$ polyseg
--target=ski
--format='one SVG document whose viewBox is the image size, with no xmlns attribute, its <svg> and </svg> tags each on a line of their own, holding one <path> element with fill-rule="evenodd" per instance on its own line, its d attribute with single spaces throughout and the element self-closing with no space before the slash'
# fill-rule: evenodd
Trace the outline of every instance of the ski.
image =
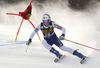
<svg viewBox="0 0 100 68">
<path fill-rule="evenodd" d="M 86 61 L 87 57 L 86 57 L 82 58 L 82 60 L 80 62 L 80 64 L 82 64 Z"/>
<path fill-rule="evenodd" d="M 65 55 L 62 55 L 59 59 L 58 57 L 54 59 L 54 62 L 57 62 L 61 60 L 65 57 L 66 53 Z"/>
</svg>

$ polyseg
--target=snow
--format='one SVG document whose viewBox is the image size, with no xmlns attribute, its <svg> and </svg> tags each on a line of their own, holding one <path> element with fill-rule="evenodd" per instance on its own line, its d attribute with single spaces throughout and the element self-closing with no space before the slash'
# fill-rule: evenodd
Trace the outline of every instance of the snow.
<svg viewBox="0 0 100 68">
<path fill-rule="evenodd" d="M 100 56 L 100 52 L 89 48 L 66 41 L 61 41 L 66 45 L 64 46 L 70 47 L 74 49 L 79 49 L 79 52 L 83 53 L 84 55 L 89 56 L 84 64 L 80 64 L 80 59 L 75 56 L 72 55 L 59 49 L 53 45 L 58 50 L 63 54 L 66 54 L 65 58 L 61 61 L 57 63 L 53 62 L 56 57 L 55 55 L 51 54 L 48 50 L 44 48 L 42 44 L 39 40 L 37 36 L 38 35 L 35 35 L 30 46 L 28 46 L 28 52 L 26 52 L 27 45 L 25 43 L 29 38 L 30 34 L 32 33 L 34 29 L 33 28 L 28 22 L 29 21 L 24 21 L 22 25 L 21 29 L 19 33 L 17 41 L 15 41 L 16 34 L 20 23 L 21 22 L 21 18 L 16 16 L 7 16 L 6 13 L 10 11 L 10 12 L 14 12 L 16 13 L 25 9 L 22 7 L 24 7 L 28 6 L 24 3 L 21 4 L 13 6 L 15 7 L 9 6 L 7 8 L 5 7 L 0 7 L 2 10 L 0 14 L 2 14 L 0 18 L 0 68 L 98 68 L 100 65 L 99 66 L 100 60 L 99 61 Z M 67 4 L 63 3 L 63 6 L 59 5 L 53 5 L 53 2 L 51 6 L 47 5 L 48 4 L 47 2 L 46 6 L 41 9 L 38 7 L 34 5 L 33 6 L 33 14 L 30 20 L 34 23 L 35 27 L 36 26 L 41 22 L 41 18 L 43 14 L 48 12 L 52 17 L 52 19 L 60 25 L 66 28 L 66 38 L 73 41 L 81 43 L 94 48 L 100 49 L 100 12 L 100 8 L 98 7 L 92 11 L 89 8 L 89 11 L 74 11 L 67 7 L 65 7 L 66 5 Z M 61 35 L 61 31 L 55 29 L 57 36 L 59 36 Z M 39 35 L 43 41 L 43 37 L 41 31 L 39 31 Z M 13 10 L 16 6 L 17 10 Z M 52 9 L 53 10 L 48 10 L 50 9 Z M 56 3 L 59 4 L 59 3 L 60 2 Z M 46 8 L 47 10 L 45 10 Z M 22 5 L 24 6 L 21 6 Z M 21 8 L 18 8 L 19 7 Z M 39 15 L 36 15 L 37 14 Z"/>
<path fill-rule="evenodd" d="M 33 42 L 28 48 L 28 52 L 26 52 L 26 49 L 27 47 L 25 43 L 23 44 L 18 44 L 16 43 L 21 43 L 21 42 L 29 40 L 27 38 L 23 36 L 23 34 L 25 35 L 29 35 L 24 33 L 27 33 L 24 31 L 29 30 L 24 27 L 22 29 L 20 33 L 19 34 L 17 41 L 15 43 L 14 39 L 16 35 L 16 33 L 15 29 L 17 29 L 17 26 L 13 26 L 1 25 L 0 28 L 0 68 L 34 68 L 32 67 L 37 68 L 64 68 L 81 68 L 79 67 L 83 68 L 85 67 L 92 68 L 99 67 L 100 60 L 99 59 L 100 55 L 98 51 L 93 50 L 86 48 L 73 44 L 73 46 L 74 46 L 78 47 L 80 50 L 81 51 L 85 49 L 84 54 L 87 54 L 88 54 L 88 58 L 87 59 L 85 63 L 84 64 L 80 64 L 80 59 L 66 52 L 66 55 L 64 59 L 61 60 L 63 61 L 56 63 L 54 61 L 55 55 L 52 54 L 42 46 L 41 42 L 39 41 L 37 36 L 36 35 L 37 41 L 36 40 L 35 42 L 33 37 Z M 100 44 L 99 40 L 100 40 L 99 34 L 100 34 L 98 31 L 96 35 L 97 36 L 98 34 L 98 37 L 95 37 L 95 41 L 97 41 L 96 45 L 95 47 L 99 49 L 100 49 Z M 6 44 L 10 44 L 11 45 L 6 45 Z M 72 47 L 72 46 L 68 46 L 71 47 Z M 87 53 L 92 53 L 90 54 Z M 64 51 L 63 53 L 65 53 Z M 13 44 L 14 43 L 16 44 Z M 2 45 L 4 46 L 1 46 Z"/>
</svg>

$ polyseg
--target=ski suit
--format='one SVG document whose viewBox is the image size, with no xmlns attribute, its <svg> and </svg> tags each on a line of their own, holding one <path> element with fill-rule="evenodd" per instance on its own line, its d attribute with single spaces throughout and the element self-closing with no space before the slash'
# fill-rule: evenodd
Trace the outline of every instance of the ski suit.
<svg viewBox="0 0 100 68">
<path fill-rule="evenodd" d="M 50 51 L 52 47 L 53 43 L 54 44 L 59 47 L 60 47 L 61 50 L 66 51 L 72 54 L 73 54 L 74 50 L 74 49 L 67 47 L 59 40 L 59 41 L 58 43 L 58 38 L 55 32 L 54 33 L 54 28 L 56 28 L 62 31 L 62 34 L 65 34 L 66 33 L 66 29 L 65 28 L 60 26 L 52 21 L 51 21 L 48 26 L 45 26 L 43 22 L 40 23 L 32 33 L 33 34 L 31 34 L 29 39 L 32 39 L 35 34 L 40 30 L 41 30 L 44 36 L 44 41 L 43 39 L 42 43 L 46 49 L 48 49 Z"/>
</svg>

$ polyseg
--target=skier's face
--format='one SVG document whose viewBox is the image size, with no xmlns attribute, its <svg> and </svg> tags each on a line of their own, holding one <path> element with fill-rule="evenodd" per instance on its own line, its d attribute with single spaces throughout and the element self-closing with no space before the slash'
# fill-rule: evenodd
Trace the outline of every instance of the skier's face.
<svg viewBox="0 0 100 68">
<path fill-rule="evenodd" d="M 50 24 L 48 23 L 43 23 L 46 25 L 44 26 L 48 26 Z"/>
<path fill-rule="evenodd" d="M 50 21 L 51 20 L 43 20 L 43 23 L 46 25 L 44 26 L 48 26 Z"/>
</svg>

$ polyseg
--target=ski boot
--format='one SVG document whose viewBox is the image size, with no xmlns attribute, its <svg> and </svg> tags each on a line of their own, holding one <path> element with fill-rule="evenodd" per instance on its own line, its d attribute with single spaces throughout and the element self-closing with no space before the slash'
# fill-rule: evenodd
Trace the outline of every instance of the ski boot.
<svg viewBox="0 0 100 68">
<path fill-rule="evenodd" d="M 80 62 L 82 65 L 84 62 L 84 60 L 85 62 L 87 57 L 85 55 L 85 58 L 84 56 Z"/>
<path fill-rule="evenodd" d="M 80 58 L 83 59 L 85 59 L 87 57 L 77 51 L 78 49 L 74 51 L 73 54 L 74 55 L 75 55 Z"/>
<path fill-rule="evenodd" d="M 52 47 L 50 51 L 51 52 L 57 56 L 59 58 L 61 58 L 62 54 L 58 53 L 60 52 L 56 50 Z"/>
</svg>

